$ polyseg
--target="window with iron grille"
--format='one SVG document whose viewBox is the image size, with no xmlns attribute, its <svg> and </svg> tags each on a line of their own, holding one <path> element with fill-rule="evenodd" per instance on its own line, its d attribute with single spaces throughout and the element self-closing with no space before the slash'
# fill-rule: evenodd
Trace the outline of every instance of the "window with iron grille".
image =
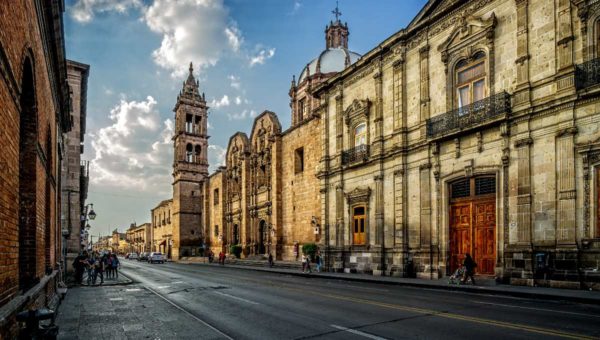
<svg viewBox="0 0 600 340">
<path fill-rule="evenodd" d="M 460 180 L 451 184 L 451 198 L 458 198 L 469 197 L 470 195 L 470 183 L 469 179 L 463 179 L 465 180 Z"/>
<path fill-rule="evenodd" d="M 496 192 L 496 187 L 495 178 L 491 177 L 483 177 L 479 178 L 475 178 L 475 195 L 479 195 L 492 194 Z"/>
</svg>

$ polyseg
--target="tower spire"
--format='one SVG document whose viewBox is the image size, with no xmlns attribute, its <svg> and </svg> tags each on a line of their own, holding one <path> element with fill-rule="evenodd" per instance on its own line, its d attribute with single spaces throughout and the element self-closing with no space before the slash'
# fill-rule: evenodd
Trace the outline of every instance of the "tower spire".
<svg viewBox="0 0 600 340">
<path fill-rule="evenodd" d="M 349 33 L 348 29 L 347 24 L 342 24 L 340 20 L 342 13 L 339 9 L 339 3 L 340 2 L 336 1 L 336 7 L 331 13 L 335 15 L 335 21 L 332 22 L 327 26 L 325 31 L 326 35 L 326 48 L 348 48 L 348 37 Z"/>
</svg>

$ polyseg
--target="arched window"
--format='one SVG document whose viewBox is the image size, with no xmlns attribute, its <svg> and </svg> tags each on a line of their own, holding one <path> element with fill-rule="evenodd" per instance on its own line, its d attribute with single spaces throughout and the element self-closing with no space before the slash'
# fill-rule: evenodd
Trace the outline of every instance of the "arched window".
<svg viewBox="0 0 600 340">
<path fill-rule="evenodd" d="M 38 122 L 37 118 L 35 85 L 32 61 L 26 57 L 23 68 L 21 84 L 19 138 L 19 232 L 19 286 L 24 292 L 36 283 L 36 264 L 37 242 L 37 197 L 36 188 L 37 174 L 36 170 L 37 156 L 36 148 L 38 141 Z"/>
<path fill-rule="evenodd" d="M 362 123 L 358 125 L 357 125 L 354 130 L 354 145 L 355 147 L 368 144 L 367 143 L 367 132 L 366 123 Z"/>
<path fill-rule="evenodd" d="M 187 144 L 186 149 L 186 161 L 190 163 L 194 162 L 193 161 L 193 146 L 191 144 Z"/>
<path fill-rule="evenodd" d="M 194 159 L 196 163 L 200 163 L 201 157 L 201 147 L 198 145 L 196 145 L 195 148 L 195 155 Z"/>
<path fill-rule="evenodd" d="M 193 124 L 192 126 L 193 119 L 191 114 L 187 114 L 186 117 L 185 128 L 185 132 L 190 133 L 194 132 L 193 131 Z"/>
<path fill-rule="evenodd" d="M 456 93 L 457 100 L 456 104 L 458 108 L 466 106 L 478 101 L 483 100 L 486 96 L 486 80 L 487 76 L 485 70 L 485 54 L 482 52 L 478 52 L 469 60 L 463 60 L 458 63 L 457 62 L 455 75 Z"/>
</svg>

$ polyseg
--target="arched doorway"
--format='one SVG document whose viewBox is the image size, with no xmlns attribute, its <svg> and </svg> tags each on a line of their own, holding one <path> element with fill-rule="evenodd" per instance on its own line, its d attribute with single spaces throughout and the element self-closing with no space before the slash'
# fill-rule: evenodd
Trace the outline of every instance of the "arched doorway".
<svg viewBox="0 0 600 340">
<path fill-rule="evenodd" d="M 258 239 L 258 254 L 265 254 L 266 252 L 266 248 L 265 243 L 268 239 L 267 234 L 267 229 L 266 222 L 262 219 L 259 223 L 259 229 L 258 234 L 259 232 Z"/>
<path fill-rule="evenodd" d="M 37 239 L 36 231 L 37 219 L 36 209 L 37 203 L 36 191 L 37 173 L 37 155 L 36 148 L 38 141 L 38 123 L 37 119 L 35 86 L 32 60 L 26 57 L 23 67 L 21 87 L 20 107 L 21 105 L 19 132 L 19 249 L 19 284 L 21 289 L 26 290 L 35 284 Z"/>
<path fill-rule="evenodd" d="M 496 178 L 492 176 L 482 176 L 458 180 L 450 184 L 450 230 L 449 234 L 450 252 L 450 268 L 453 272 L 462 264 L 467 253 L 471 254 L 478 266 L 476 270 L 478 274 L 490 275 L 494 274 L 496 247 Z"/>
<path fill-rule="evenodd" d="M 237 224 L 236 223 L 233 227 L 232 234 L 232 244 L 235 245 L 239 244 L 239 228 Z"/>
</svg>

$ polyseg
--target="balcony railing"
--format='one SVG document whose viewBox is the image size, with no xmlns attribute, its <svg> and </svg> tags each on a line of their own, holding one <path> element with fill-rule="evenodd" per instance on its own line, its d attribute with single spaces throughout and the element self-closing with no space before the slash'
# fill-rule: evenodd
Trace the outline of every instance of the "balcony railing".
<svg viewBox="0 0 600 340">
<path fill-rule="evenodd" d="M 451 135 L 457 132 L 468 130 L 477 127 L 493 122 L 509 113 L 511 107 L 509 94 L 504 91 L 468 105 L 445 113 L 434 117 L 427 120 L 427 138 L 434 138 Z"/>
<path fill-rule="evenodd" d="M 575 81 L 575 85 L 577 90 L 583 89 L 595 85 L 600 84 L 600 58 L 597 58 L 576 66 Z"/>
<path fill-rule="evenodd" d="M 342 162 L 345 166 L 351 164 L 355 162 L 367 160 L 369 156 L 369 145 L 363 144 L 346 151 L 343 151 L 342 156 Z"/>
</svg>

